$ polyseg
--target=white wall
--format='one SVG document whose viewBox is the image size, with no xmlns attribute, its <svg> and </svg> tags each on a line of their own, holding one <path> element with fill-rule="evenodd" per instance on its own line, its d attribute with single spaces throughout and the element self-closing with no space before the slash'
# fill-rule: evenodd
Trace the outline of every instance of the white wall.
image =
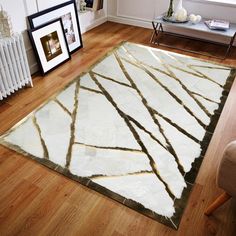
<svg viewBox="0 0 236 236">
<path fill-rule="evenodd" d="M 146 20 L 152 20 L 154 16 L 160 15 L 167 10 L 169 4 L 169 0 L 144 0 L 146 1 L 140 0 L 109 0 L 108 9 L 108 15 L 112 17 L 125 17 L 133 19 L 137 19 L 145 21 Z M 234 8 L 233 5 L 226 6 L 226 5 L 219 4 L 202 0 L 183 0 L 183 6 L 187 9 L 189 13 L 193 13 L 202 15 L 203 17 L 214 18 L 220 18 L 231 21 L 236 23 L 236 4 Z M 179 0 L 174 0 L 174 4 Z"/>
<path fill-rule="evenodd" d="M 108 0 L 104 0 L 104 4 L 103 9 L 95 12 L 89 11 L 84 13 L 80 13 L 79 16 L 80 20 L 81 30 L 82 33 L 87 31 L 107 21 L 107 1 L 110 1 Z"/>
<path fill-rule="evenodd" d="M 163 14 L 168 8 L 169 0 L 132 0 L 109 0 L 108 9 L 108 20 L 121 23 L 134 25 L 148 28 L 152 28 L 151 23 L 150 23 L 154 17 Z M 206 1 L 200 0 L 183 0 L 183 6 L 187 9 L 188 13 L 200 14 L 202 16 L 206 18 L 211 18 L 224 19 L 236 23 L 236 6 L 228 6 L 210 3 Z M 181 33 L 192 36 L 196 36 L 194 31 L 186 30 L 182 30 Z M 214 40 L 225 42 L 227 39 L 220 37 L 215 38 L 214 35 Z M 176 29 L 172 27 L 167 29 L 173 32 L 176 32 Z M 205 38 L 206 36 L 198 33 L 198 36 Z M 207 34 L 207 38 L 212 39 L 212 35 L 208 35 Z M 178 0 L 174 0 L 175 2 Z"/>
<path fill-rule="evenodd" d="M 7 11 L 11 18 L 12 23 L 14 31 L 22 33 L 24 38 L 26 49 L 28 59 L 31 73 L 36 72 L 38 68 L 37 65 L 33 50 L 32 49 L 31 44 L 28 37 L 27 29 L 28 28 L 27 16 L 48 8 L 62 3 L 69 0 L 10 0 L 0 0 L 0 4 L 2 5 L 4 10 Z M 79 14 L 79 18 L 81 30 L 82 34 L 83 33 L 96 26 L 106 21 L 107 21 L 107 0 L 104 0 L 104 9 L 97 12 L 88 12 Z"/>
</svg>

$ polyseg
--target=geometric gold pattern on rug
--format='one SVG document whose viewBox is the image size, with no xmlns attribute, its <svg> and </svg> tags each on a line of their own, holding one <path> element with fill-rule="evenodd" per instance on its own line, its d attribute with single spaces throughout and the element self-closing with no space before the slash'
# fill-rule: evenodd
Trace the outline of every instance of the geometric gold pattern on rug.
<svg viewBox="0 0 236 236">
<path fill-rule="evenodd" d="M 174 228 L 178 228 L 182 213 L 202 159 L 205 153 L 233 80 L 236 73 L 235 69 L 199 60 L 198 59 L 135 44 L 125 43 L 111 52 L 88 72 L 76 79 L 63 90 L 25 118 L 18 124 L 1 137 L 2 144 L 31 157 L 51 168 L 72 178 L 142 213 Z"/>
</svg>

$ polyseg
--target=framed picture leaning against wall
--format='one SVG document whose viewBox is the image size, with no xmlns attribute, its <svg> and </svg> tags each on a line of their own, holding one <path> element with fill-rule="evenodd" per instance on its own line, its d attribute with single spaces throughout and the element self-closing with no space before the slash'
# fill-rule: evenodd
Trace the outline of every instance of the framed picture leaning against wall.
<svg viewBox="0 0 236 236">
<path fill-rule="evenodd" d="M 33 29 L 51 21 L 55 19 L 61 18 L 62 20 L 63 27 L 68 45 L 69 49 L 69 52 L 72 53 L 83 47 L 82 40 L 79 23 L 79 20 L 77 12 L 76 4 L 74 0 L 72 0 L 53 7 L 47 9 L 39 12 L 32 15 L 28 16 L 28 20 L 30 25 L 30 28 Z"/>
<path fill-rule="evenodd" d="M 70 54 L 68 49 L 68 45 L 66 39 L 62 25 L 62 20 L 59 18 L 29 31 L 29 36 L 37 58 L 39 66 L 43 75 L 49 72 L 70 59 Z"/>
</svg>

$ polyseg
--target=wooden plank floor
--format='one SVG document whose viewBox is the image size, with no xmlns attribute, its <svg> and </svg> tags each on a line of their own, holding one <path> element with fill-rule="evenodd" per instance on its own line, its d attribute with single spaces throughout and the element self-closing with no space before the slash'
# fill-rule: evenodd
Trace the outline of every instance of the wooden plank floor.
<svg viewBox="0 0 236 236">
<path fill-rule="evenodd" d="M 42 166 L 38 163 L 0 146 L 0 235 L 44 235 L 120 235 L 177 235 L 182 236 L 191 235 L 223 235 L 227 236 L 236 235 L 236 200 L 229 201 L 215 212 L 210 218 L 203 215 L 204 210 L 221 191 L 216 187 L 215 180 L 217 166 L 220 160 L 224 146 L 231 140 L 236 139 L 236 81 L 232 89 L 212 140 L 209 147 L 184 214 L 179 230 L 175 231 L 124 206 L 108 198 Z M 148 45 L 152 30 L 108 22 L 83 35 L 84 48 L 72 55 L 72 60 L 43 78 L 39 76 L 33 79 L 34 89 L 27 88 L 22 90 L 0 103 L 0 133 L 4 132 L 39 105 L 45 101 L 54 93 L 62 88 L 80 73 L 84 71 L 114 46 L 125 40 Z M 198 42 L 180 40 L 175 38 L 165 38 L 171 43 L 183 47 L 188 47 L 199 51 L 203 48 L 214 53 L 224 53 L 222 48 L 209 45 L 204 46 Z M 236 66 L 236 50 L 234 49 L 227 60 L 220 61 L 228 65 Z"/>
</svg>

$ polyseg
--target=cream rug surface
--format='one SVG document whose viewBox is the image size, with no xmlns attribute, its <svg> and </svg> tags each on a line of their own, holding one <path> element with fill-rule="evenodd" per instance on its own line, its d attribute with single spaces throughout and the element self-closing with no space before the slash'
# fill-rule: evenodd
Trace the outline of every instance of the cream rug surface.
<svg viewBox="0 0 236 236">
<path fill-rule="evenodd" d="M 136 210 L 167 225 L 177 229 L 192 186 L 212 135 L 224 103 L 236 73 L 234 69 L 178 54 L 130 43 L 124 43 L 111 52 L 86 73 L 77 78 L 65 88 L 40 107 L 26 117 L 1 137 L 0 142 L 4 145 L 26 155 L 51 168 Z"/>
</svg>

